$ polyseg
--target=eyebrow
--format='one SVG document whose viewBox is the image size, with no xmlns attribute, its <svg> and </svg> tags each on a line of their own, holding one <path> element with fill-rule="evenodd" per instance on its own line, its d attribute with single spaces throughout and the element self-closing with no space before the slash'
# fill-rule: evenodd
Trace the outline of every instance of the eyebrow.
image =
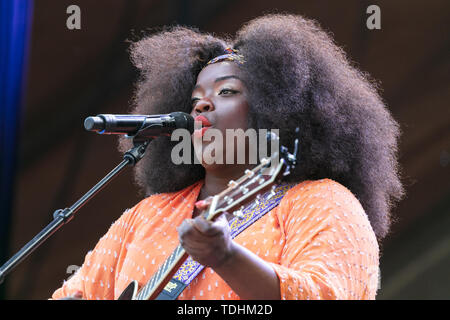
<svg viewBox="0 0 450 320">
<path fill-rule="evenodd" d="M 234 78 L 242 81 L 238 76 L 232 75 L 228 75 L 230 76 L 225 76 L 217 78 L 216 78 L 214 82 L 216 83 L 217 82 L 225 80 L 230 78 Z"/>
<path fill-rule="evenodd" d="M 233 75 L 229 75 L 227 76 L 223 76 L 215 79 L 214 82 L 215 83 L 225 80 L 232 78 L 237 79 L 241 81 L 243 80 L 238 77 L 239 76 Z M 200 85 L 195 85 L 193 89 L 194 90 L 200 87 Z"/>
</svg>

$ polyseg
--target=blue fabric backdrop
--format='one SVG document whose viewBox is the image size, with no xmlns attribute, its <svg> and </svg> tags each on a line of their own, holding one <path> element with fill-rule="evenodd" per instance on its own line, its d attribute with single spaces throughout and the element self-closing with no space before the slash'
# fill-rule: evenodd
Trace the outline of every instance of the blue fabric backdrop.
<svg viewBox="0 0 450 320">
<path fill-rule="evenodd" d="M 11 254 L 8 249 L 8 238 L 11 219 L 11 211 L 14 187 L 14 176 L 16 172 L 16 166 L 18 146 L 18 136 L 23 108 L 22 104 L 25 93 L 25 82 L 27 71 L 27 62 L 32 21 L 33 0 L 0 0 L 0 7 L 0 266 L 6 261 Z M 2 295 L 5 286 L 0 286 L 0 294 Z"/>
</svg>

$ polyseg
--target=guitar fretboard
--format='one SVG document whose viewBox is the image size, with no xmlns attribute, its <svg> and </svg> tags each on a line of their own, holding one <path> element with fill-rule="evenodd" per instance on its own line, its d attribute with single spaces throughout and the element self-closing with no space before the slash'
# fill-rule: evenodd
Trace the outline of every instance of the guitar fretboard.
<svg viewBox="0 0 450 320">
<path fill-rule="evenodd" d="M 182 246 L 178 245 L 176 248 L 160 267 L 150 280 L 147 283 L 139 292 L 136 296 L 134 300 L 148 300 L 157 288 L 161 286 L 162 282 L 167 278 L 168 272 L 169 274 L 185 255 L 187 258 L 187 254 Z"/>
</svg>

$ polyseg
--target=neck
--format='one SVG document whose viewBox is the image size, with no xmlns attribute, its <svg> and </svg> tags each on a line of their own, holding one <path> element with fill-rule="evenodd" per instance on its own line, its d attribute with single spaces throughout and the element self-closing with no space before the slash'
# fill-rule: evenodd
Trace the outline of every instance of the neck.
<svg viewBox="0 0 450 320">
<path fill-rule="evenodd" d="M 206 169 L 204 184 L 198 198 L 200 201 L 210 196 L 213 196 L 217 194 L 226 189 L 230 180 L 236 180 L 243 176 L 246 169 L 253 167 L 252 165 L 238 165 L 228 166 L 224 165 L 219 167 L 214 170 L 210 170 Z"/>
</svg>

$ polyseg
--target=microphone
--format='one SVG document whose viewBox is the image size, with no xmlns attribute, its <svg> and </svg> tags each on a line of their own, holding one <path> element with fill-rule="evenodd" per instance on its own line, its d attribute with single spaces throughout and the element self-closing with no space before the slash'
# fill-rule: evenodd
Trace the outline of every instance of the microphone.
<svg viewBox="0 0 450 320">
<path fill-rule="evenodd" d="M 129 136 L 133 136 L 139 132 L 145 132 L 145 135 L 149 137 L 156 137 L 162 135 L 170 135 L 175 129 L 187 129 L 192 134 L 194 130 L 194 121 L 193 117 L 186 113 L 180 112 L 174 112 L 169 114 L 153 115 L 134 115 L 100 114 L 96 116 L 92 116 L 85 119 L 84 126 L 87 131 L 93 131 L 99 134 L 125 134 Z"/>
</svg>

